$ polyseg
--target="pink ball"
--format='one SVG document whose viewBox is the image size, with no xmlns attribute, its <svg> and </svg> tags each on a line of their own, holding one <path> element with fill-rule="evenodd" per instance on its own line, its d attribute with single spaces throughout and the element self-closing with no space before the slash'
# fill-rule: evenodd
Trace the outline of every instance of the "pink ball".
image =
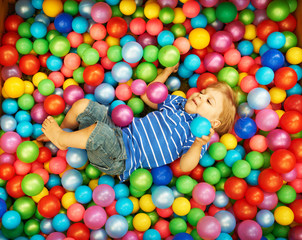
<svg viewBox="0 0 302 240">
<path fill-rule="evenodd" d="M 224 58 L 220 53 L 214 52 L 209 52 L 211 53 L 207 53 L 204 59 L 204 65 L 207 71 L 214 73 L 215 73 L 221 70 L 224 66 Z"/>
<path fill-rule="evenodd" d="M 278 126 L 279 122 L 279 117 L 277 113 L 273 110 L 269 109 L 264 109 L 257 113 L 255 120 L 257 127 L 264 131 L 270 131 L 274 129 Z"/>
<path fill-rule="evenodd" d="M 78 222 L 82 220 L 84 216 L 85 210 L 85 209 L 83 205 L 79 203 L 75 203 L 71 205 L 67 210 L 67 216 L 70 220 L 74 222 Z"/>
<path fill-rule="evenodd" d="M 217 239 L 221 232 L 221 226 L 219 222 L 215 217 L 209 216 L 205 216 L 198 221 L 197 226 L 197 231 L 200 237 L 204 239 Z"/>
<path fill-rule="evenodd" d="M 115 91 L 116 96 L 119 100 L 126 101 L 130 99 L 132 95 L 132 91 L 130 86 L 126 84 L 121 84 L 116 87 L 116 93 Z"/>
<path fill-rule="evenodd" d="M 4 164 L 5 163 L 11 164 L 11 165 L 15 162 L 16 158 L 15 155 L 4 152 L 4 154 L 3 152 L 0 156 L 0 165 Z M 4 149 L 1 146 L 2 150 Z"/>
<path fill-rule="evenodd" d="M 178 0 L 159 0 L 157 1 L 161 8 L 168 7 L 172 8 L 172 9 L 176 7 L 178 2 Z"/>
<path fill-rule="evenodd" d="M 71 105 L 78 100 L 84 98 L 85 95 L 83 90 L 80 86 L 74 85 L 70 85 L 64 90 L 63 94 L 63 98 L 66 103 L 66 104 Z"/>
<path fill-rule="evenodd" d="M 132 109 L 128 106 L 124 104 L 120 104 L 113 109 L 111 114 L 112 120 L 117 126 L 123 127 L 127 126 L 132 122 L 133 118 L 133 113 Z"/>
<path fill-rule="evenodd" d="M 81 59 L 78 54 L 74 53 L 68 53 L 64 58 L 64 65 L 68 68 L 72 70 L 74 70 L 78 68 L 81 64 Z"/>
<path fill-rule="evenodd" d="M 219 1 L 220 0 L 199 0 L 199 1 L 203 7 L 212 7 L 216 5 Z"/>
<path fill-rule="evenodd" d="M 150 34 L 146 32 L 138 36 L 137 41 L 142 47 L 143 48 L 144 48 L 149 45 L 155 45 L 156 47 L 157 43 L 157 37 L 155 36 L 150 35 Z"/>
<path fill-rule="evenodd" d="M 264 152 L 267 148 L 267 141 L 265 136 L 261 135 L 255 135 L 250 139 L 249 144 L 252 151 Z"/>
<path fill-rule="evenodd" d="M 232 37 L 231 33 L 230 33 L 226 31 L 219 31 L 215 33 L 211 36 L 210 44 L 212 48 L 214 51 L 222 53 L 226 51 L 231 48 L 232 42 Z"/>
<path fill-rule="evenodd" d="M 139 240 L 138 236 L 137 235 L 134 231 L 128 231 L 122 238 L 122 240 Z"/>
<path fill-rule="evenodd" d="M 141 95 L 145 93 L 147 86 L 146 82 L 140 79 L 137 79 L 132 82 L 131 87 L 132 92 L 136 95 Z"/>
<path fill-rule="evenodd" d="M 269 149 L 270 149 L 273 151 L 275 151 L 279 149 L 288 149 L 291 143 L 291 139 L 289 134 L 285 131 L 281 129 L 273 129 L 267 136 L 267 140 Z"/>
<path fill-rule="evenodd" d="M 39 89 L 35 89 L 33 93 L 33 96 L 36 103 L 43 103 L 47 96 L 43 96 L 38 90 Z"/>
<path fill-rule="evenodd" d="M 240 11 L 244 9 L 249 5 L 250 1 L 251 0 L 230 0 L 230 2 L 232 2 L 236 7 L 238 11 Z"/>
<path fill-rule="evenodd" d="M 112 15 L 112 11 L 110 6 L 106 3 L 102 2 L 97 2 L 99 3 L 94 4 L 91 9 L 91 16 L 94 21 L 98 23 L 105 23 L 110 19 Z"/>
<path fill-rule="evenodd" d="M 235 42 L 236 42 L 242 39 L 245 33 L 245 26 L 242 22 L 238 21 L 234 21 L 230 23 L 229 23 L 225 26 L 224 30 L 228 32 L 232 35 L 232 41 Z"/>
<path fill-rule="evenodd" d="M 1 136 L 0 141 L 0 146 L 4 152 L 9 153 L 15 153 L 19 144 L 22 142 L 22 139 L 18 133 L 14 132 L 6 132 Z"/>
<path fill-rule="evenodd" d="M 64 240 L 66 238 L 65 234 L 64 234 L 60 232 L 54 232 L 50 233 L 47 237 L 46 240 Z"/>
<path fill-rule="evenodd" d="M 90 94 L 94 94 L 95 88 L 98 86 L 95 86 L 89 85 L 85 83 L 84 85 L 84 89 L 85 93 Z"/>
<path fill-rule="evenodd" d="M 224 53 L 224 59 L 226 64 L 231 66 L 235 66 L 236 65 L 240 62 L 241 56 L 240 52 L 236 49 L 230 49 Z"/>
<path fill-rule="evenodd" d="M 283 180 L 289 182 L 294 181 L 297 177 L 297 169 L 296 168 L 292 169 L 290 172 L 283 174 L 281 174 L 283 178 Z"/>
<path fill-rule="evenodd" d="M 204 205 L 208 205 L 212 203 L 214 201 L 215 197 L 215 191 L 213 187 L 209 184 L 204 182 L 200 183 L 198 183 L 194 188 L 192 194 L 193 199 L 199 204 Z"/>
<path fill-rule="evenodd" d="M 106 184 L 99 184 L 93 191 L 93 195 L 92 193 L 93 200 L 96 204 L 102 207 L 106 207 L 110 205 L 114 200 L 115 198 L 115 194 L 114 189 L 110 186 Z"/>
<path fill-rule="evenodd" d="M 39 103 L 33 106 L 35 107 L 32 108 L 30 113 L 33 121 L 37 122 L 35 123 L 39 123 L 41 124 L 45 120 L 48 115 L 48 114 L 44 109 L 44 105 L 43 103 Z"/>
<path fill-rule="evenodd" d="M 266 14 L 266 9 L 257 9 L 254 11 L 255 17 L 253 23 L 253 24 L 257 26 L 259 23 L 263 21 L 268 19 L 267 12 Z"/>
<path fill-rule="evenodd" d="M 107 215 L 105 210 L 102 207 L 98 206 L 91 206 L 85 211 L 84 218 L 84 222 L 87 227 L 93 230 L 96 230 L 103 227 L 105 224 L 107 219 Z"/>
<path fill-rule="evenodd" d="M 219 142 L 219 137 L 218 133 L 215 132 L 212 136 L 209 142 L 209 145 L 213 144 L 211 143 Z"/>
<path fill-rule="evenodd" d="M 17 64 L 10 66 L 3 66 L 3 67 L 1 71 L 1 76 L 4 81 L 11 77 L 16 77 L 20 78 L 22 77 L 22 73 Z"/>
<path fill-rule="evenodd" d="M 260 9 L 265 9 L 271 1 L 272 0 L 251 0 L 251 3 L 255 8 Z"/>
<path fill-rule="evenodd" d="M 146 92 L 147 96 L 151 102 L 158 104 L 158 103 L 162 103 L 167 98 L 168 94 L 168 89 L 166 85 L 162 83 L 158 82 L 154 82 L 147 87 Z"/>
<path fill-rule="evenodd" d="M 261 204 L 257 205 L 258 208 L 261 209 L 271 210 L 275 208 L 277 206 L 278 202 L 278 197 L 276 193 L 273 193 L 263 192 L 264 194 L 264 199 Z"/>
<path fill-rule="evenodd" d="M 245 240 L 260 240 L 262 237 L 262 230 L 260 225 L 256 222 L 252 220 L 246 220 L 240 223 L 237 231 L 240 238 L 240 239 Z"/>
</svg>

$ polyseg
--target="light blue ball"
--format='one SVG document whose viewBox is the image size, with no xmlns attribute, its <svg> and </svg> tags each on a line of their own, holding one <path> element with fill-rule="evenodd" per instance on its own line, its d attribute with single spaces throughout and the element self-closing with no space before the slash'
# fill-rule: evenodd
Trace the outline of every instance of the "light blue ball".
<svg viewBox="0 0 302 240">
<path fill-rule="evenodd" d="M 252 186 L 256 186 L 258 185 L 258 181 L 259 175 L 261 171 L 259 170 L 251 170 L 250 174 L 245 178 L 245 180 L 248 184 Z"/>
<path fill-rule="evenodd" d="M 109 71 L 105 73 L 103 83 L 107 83 L 113 86 L 114 87 L 116 87 L 118 84 L 118 82 L 114 80 L 114 77 L 113 79 L 111 71 Z"/>
<path fill-rule="evenodd" d="M 256 216 L 256 220 L 261 227 L 266 228 L 270 227 L 274 224 L 275 220 L 274 215 L 271 211 L 267 210 L 260 210 L 257 214 Z"/>
<path fill-rule="evenodd" d="M 230 233 L 235 229 L 236 225 L 236 220 L 233 214 L 228 211 L 223 210 L 218 212 L 213 216 L 217 219 L 221 226 L 221 232 L 224 233 Z"/>
<path fill-rule="evenodd" d="M 124 197 L 126 198 L 121 198 L 117 200 L 115 207 L 116 210 L 118 214 L 119 214 L 123 216 L 127 216 L 131 214 L 133 210 L 134 206 L 132 201 L 128 198 Z"/>
<path fill-rule="evenodd" d="M 123 47 L 126 43 L 136 41 L 136 39 L 131 35 L 127 35 L 123 36 L 120 40 L 120 46 Z"/>
<path fill-rule="evenodd" d="M 2 217 L 2 225 L 7 229 L 12 230 L 19 226 L 19 225 L 21 222 L 21 218 L 20 214 L 16 211 L 12 210 L 8 210 L 10 211 L 5 212 Z"/>
<path fill-rule="evenodd" d="M 241 159 L 245 159 L 244 158 L 246 154 L 245 150 L 243 146 L 238 144 L 234 150 L 240 153 L 241 157 Z"/>
<path fill-rule="evenodd" d="M 78 202 L 82 204 L 86 204 L 90 202 L 92 199 L 92 191 L 90 187 L 84 185 L 79 187 L 78 187 L 75 192 L 75 197 L 77 201 Z"/>
<path fill-rule="evenodd" d="M 232 238 L 229 234 L 225 233 L 221 233 L 218 237 L 218 238 L 215 239 L 217 240 L 232 240 Z"/>
<path fill-rule="evenodd" d="M 35 235 L 34 235 L 29 239 L 32 240 L 45 240 L 45 237 L 41 236 L 43 235 L 37 234 Z"/>
<path fill-rule="evenodd" d="M 178 71 L 178 75 L 182 78 L 188 78 L 192 76 L 193 75 L 193 71 L 191 71 L 185 67 L 183 63 L 182 62 L 179 66 Z"/>
<path fill-rule="evenodd" d="M 252 89 L 248 94 L 247 99 L 249 106 L 256 110 L 260 110 L 264 109 L 270 104 L 270 100 L 271 100 L 269 92 L 266 89 L 262 88 L 254 88 L 256 89 Z"/>
<path fill-rule="evenodd" d="M 251 4 L 253 3 L 250 2 L 246 9 L 248 9 L 254 11 L 257 9 Z"/>
<path fill-rule="evenodd" d="M 32 137 L 35 139 L 39 136 L 43 134 L 42 129 L 42 125 L 37 123 L 35 123 L 34 125 L 33 123 L 33 128 Z"/>
<path fill-rule="evenodd" d="M 221 208 L 226 207 L 229 202 L 229 198 L 225 193 L 224 191 L 216 191 L 215 195 L 215 199 L 214 199 L 213 203 L 216 207 Z"/>
<path fill-rule="evenodd" d="M 191 88 L 197 88 L 197 81 L 200 75 L 201 74 L 194 74 L 189 78 L 188 83 Z"/>
<path fill-rule="evenodd" d="M 196 55 L 194 54 L 190 54 L 186 56 L 184 61 L 184 65 L 188 70 L 193 71 L 197 70 L 200 66 L 201 62 L 200 58 Z"/>
<path fill-rule="evenodd" d="M 215 161 L 216 160 L 212 158 L 208 152 L 205 152 L 205 153 L 199 161 L 199 164 L 203 167 L 209 167 L 214 165 Z"/>
<path fill-rule="evenodd" d="M 35 22 L 31 25 L 30 30 L 30 31 L 33 37 L 36 38 L 44 38 L 46 36 L 47 32 L 47 27 L 44 23 L 40 22 Z"/>
<path fill-rule="evenodd" d="M 270 34 L 267 39 L 267 43 L 268 47 L 276 49 L 280 49 L 281 48 L 285 45 L 286 41 L 286 39 L 283 33 L 279 32 L 274 32 Z"/>
<path fill-rule="evenodd" d="M 50 18 L 46 15 L 43 13 L 38 13 L 40 14 L 36 15 L 35 20 L 35 22 L 43 22 L 41 23 L 45 24 L 46 27 L 48 27 L 50 23 Z"/>
<path fill-rule="evenodd" d="M 143 240 L 159 240 L 161 239 L 161 235 L 160 234 L 157 230 L 153 229 L 148 229 L 148 230 L 144 232 L 143 236 Z"/>
<path fill-rule="evenodd" d="M 302 88 L 300 84 L 298 83 L 296 83 L 295 86 L 288 90 L 286 90 L 286 93 L 287 97 L 293 95 L 297 94 L 300 95 L 302 94 Z"/>
<path fill-rule="evenodd" d="M 199 137 L 200 138 L 203 136 L 208 136 L 210 133 L 211 125 L 210 121 L 206 118 L 199 116 L 195 118 L 194 118 L 192 122 L 190 124 L 190 128 L 192 133 L 195 137 Z"/>
<path fill-rule="evenodd" d="M 110 105 L 108 111 L 109 116 L 111 116 L 111 114 L 114 108 L 119 105 L 124 104 L 125 106 L 126 103 L 124 101 L 120 100 L 114 100 Z"/>
<path fill-rule="evenodd" d="M 174 200 L 174 196 L 173 192 L 169 187 L 165 186 L 158 186 L 152 193 L 152 201 L 157 208 L 163 209 L 168 208 L 173 204 Z"/>
<path fill-rule="evenodd" d="M 113 67 L 111 71 L 113 79 L 118 82 L 120 83 L 124 83 L 131 79 L 133 72 L 132 68 L 131 67 L 128 63 L 124 62 L 117 62 Z"/>
<path fill-rule="evenodd" d="M 121 238 L 127 233 L 128 229 L 128 223 L 124 216 L 118 215 L 113 215 L 108 218 L 105 225 L 105 229 L 108 235 L 112 238 Z"/>
<path fill-rule="evenodd" d="M 89 24 L 86 18 L 85 18 L 81 16 L 77 16 L 79 17 L 75 17 L 72 22 L 72 27 L 73 31 L 74 31 L 81 34 L 85 33 L 88 29 Z"/>
<path fill-rule="evenodd" d="M 38 9 L 42 9 L 43 1 L 45 0 L 33 0 L 31 1 L 34 8 Z"/>
<path fill-rule="evenodd" d="M 55 230 L 55 231 L 59 232 L 63 232 L 67 230 L 70 226 L 70 221 L 66 214 L 60 213 L 61 214 L 57 214 L 53 219 L 52 223 L 53 227 Z"/>
<path fill-rule="evenodd" d="M 293 69 L 294 69 L 297 74 L 298 78 L 298 82 L 302 77 L 302 68 L 298 65 L 290 65 L 289 67 Z"/>
<path fill-rule="evenodd" d="M 90 234 L 90 240 L 107 240 L 108 238 L 106 231 L 102 228 L 100 229 L 91 231 Z"/>
<path fill-rule="evenodd" d="M 271 68 L 267 67 L 262 67 L 260 68 L 259 68 L 255 75 L 256 80 L 259 84 L 263 85 L 267 85 L 271 83 L 273 81 L 274 77 L 274 72 Z"/>
<path fill-rule="evenodd" d="M 92 94 L 85 94 L 84 98 L 89 100 L 96 101 L 95 96 Z"/>
<path fill-rule="evenodd" d="M 266 43 L 264 44 L 260 47 L 259 52 L 260 56 L 261 56 L 269 50 L 272 48 L 268 47 L 268 45 Z"/>
<path fill-rule="evenodd" d="M 29 112 L 23 110 L 19 110 L 15 115 L 15 119 L 18 123 L 23 121 L 27 121 L 29 122 L 31 121 L 31 117 Z"/>
<path fill-rule="evenodd" d="M 197 16 L 191 19 L 191 25 L 194 29 L 197 28 L 204 28 L 206 27 L 208 22 L 206 16 L 202 14 L 198 14 Z"/>
<path fill-rule="evenodd" d="M 163 47 L 163 46 L 172 45 L 175 39 L 175 38 L 172 32 L 167 30 L 163 30 L 162 33 L 161 31 L 157 37 L 157 41 L 159 45 Z"/>
<path fill-rule="evenodd" d="M 0 188 L 0 199 L 4 199 L 2 200 L 6 201 L 8 197 L 8 195 L 5 189 L 1 187 Z"/>
<path fill-rule="evenodd" d="M 109 5 L 111 6 L 116 5 L 121 1 L 119 0 L 106 0 L 105 2 Z"/>
<path fill-rule="evenodd" d="M 73 169 L 69 169 L 71 170 L 68 170 L 63 174 L 61 179 L 62 185 L 66 190 L 71 191 L 75 191 L 78 187 L 82 185 L 83 182 L 83 178 L 81 174 L 78 170 Z"/>
<path fill-rule="evenodd" d="M 35 12 L 35 9 L 33 5 L 32 4 L 31 0 L 18 0 L 20 1 L 16 1 L 15 8 L 16 14 L 25 19 L 27 19 L 33 16 Z"/>
<path fill-rule="evenodd" d="M 9 115 L 2 115 L 1 120 L 0 118 L 0 123 L 2 130 L 6 132 L 10 131 L 14 131 L 15 130 L 17 125 L 17 121 L 15 120 L 13 116 Z"/>
<path fill-rule="evenodd" d="M 129 197 L 130 190 L 129 189 L 127 185 L 122 183 L 117 183 L 119 184 L 116 184 L 113 188 L 115 192 L 115 199 L 117 200 L 121 198 L 125 198 Z"/>
<path fill-rule="evenodd" d="M 73 148 L 68 148 L 68 150 L 66 156 L 66 160 L 69 165 L 74 168 L 80 168 L 84 166 L 87 163 L 88 159 L 87 152 L 85 149 Z"/>
<path fill-rule="evenodd" d="M 41 232 L 45 234 L 49 234 L 55 231 L 52 225 L 52 219 L 50 218 L 44 218 L 40 223 L 40 228 Z"/>
<path fill-rule="evenodd" d="M 175 186 L 171 187 L 171 188 L 174 198 L 182 197 L 185 195 L 179 192 L 178 191 L 176 187 L 177 186 Z"/>
<path fill-rule="evenodd" d="M 241 56 L 248 56 L 252 54 L 254 49 L 253 44 L 249 41 L 245 40 L 243 41 L 242 41 L 238 44 L 237 49 L 241 54 Z"/>
<path fill-rule="evenodd" d="M 100 177 L 98 181 L 98 185 L 102 184 L 106 184 L 112 187 L 113 188 L 115 184 L 115 181 L 113 177 L 109 175 L 104 175 Z"/>
<path fill-rule="evenodd" d="M 15 114 L 18 110 L 19 109 L 18 104 L 16 100 L 11 98 L 9 98 L 5 99 L 2 103 L 2 109 L 5 114 L 11 114 L 9 115 Z"/>
<path fill-rule="evenodd" d="M 50 189 L 55 186 L 61 186 L 61 179 L 59 175 L 54 174 L 50 174 L 49 177 L 49 179 L 46 185 L 47 188 Z"/>
<path fill-rule="evenodd" d="M 33 126 L 30 122 L 24 121 L 19 123 L 18 124 L 16 130 L 16 131 L 20 136 L 24 138 L 29 137 L 32 135 L 33 131 Z"/>
<path fill-rule="evenodd" d="M 84 0 L 80 2 L 79 7 L 79 12 L 82 17 L 87 18 L 91 18 L 91 9 L 96 2 L 93 0 Z"/>
<path fill-rule="evenodd" d="M 62 68 L 63 62 L 64 61 L 60 58 L 56 56 L 52 55 L 48 57 L 46 61 L 47 68 L 52 71 L 58 71 Z"/>
<path fill-rule="evenodd" d="M 235 162 L 239 160 L 242 160 L 243 158 L 242 156 L 238 151 L 234 150 L 228 150 L 226 155 L 224 159 L 224 163 L 229 167 L 232 167 Z"/>
<path fill-rule="evenodd" d="M 178 90 L 180 87 L 181 86 L 181 82 L 179 78 L 175 76 L 171 76 L 167 79 L 166 83 L 165 83 L 169 91 L 173 92 L 174 91 Z"/>
<path fill-rule="evenodd" d="M 248 103 L 247 102 L 243 102 L 245 103 L 242 103 L 238 106 L 237 111 L 239 116 L 242 117 L 252 117 L 254 113 L 254 109 L 250 107 Z"/>
<path fill-rule="evenodd" d="M 97 101 L 98 102 L 104 105 L 108 105 L 114 100 L 115 96 L 115 90 L 112 85 L 111 85 L 107 83 L 101 83 L 100 85 L 96 87 L 94 94 L 95 97 Z"/>
<path fill-rule="evenodd" d="M 125 44 L 122 49 L 122 56 L 125 61 L 129 63 L 134 63 L 138 62 L 142 59 L 143 55 L 143 50 L 142 46 L 138 43 L 134 41 L 130 41 Z"/>
</svg>

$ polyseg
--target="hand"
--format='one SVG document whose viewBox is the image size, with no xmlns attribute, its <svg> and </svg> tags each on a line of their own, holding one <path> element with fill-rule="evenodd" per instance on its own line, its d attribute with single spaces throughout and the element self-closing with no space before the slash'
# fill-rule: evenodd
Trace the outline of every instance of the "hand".
<svg viewBox="0 0 302 240">
<path fill-rule="evenodd" d="M 176 73 L 178 71 L 179 63 L 179 61 L 177 64 L 171 67 L 167 67 L 166 70 L 171 73 Z"/>
<path fill-rule="evenodd" d="M 215 132 L 213 128 L 210 129 L 210 134 L 207 136 L 203 136 L 200 138 L 196 137 L 195 141 L 199 142 L 200 144 L 205 145 L 208 143 Z"/>
</svg>

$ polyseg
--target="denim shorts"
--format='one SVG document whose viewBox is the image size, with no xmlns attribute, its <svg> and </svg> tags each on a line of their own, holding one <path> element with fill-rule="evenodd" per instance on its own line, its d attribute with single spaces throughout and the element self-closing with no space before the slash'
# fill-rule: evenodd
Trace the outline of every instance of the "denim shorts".
<svg viewBox="0 0 302 240">
<path fill-rule="evenodd" d="M 122 132 L 121 128 L 117 126 L 113 123 L 111 119 L 108 115 L 108 110 L 105 106 L 91 100 L 86 108 L 82 113 L 78 115 L 77 120 L 79 124 L 79 129 L 87 128 L 89 126 L 96 123 L 96 126 L 91 134 L 88 139 L 86 146 L 87 153 L 90 164 L 91 164 L 99 169 L 103 172 L 110 175 L 118 175 L 122 174 L 125 168 L 125 161 L 127 157 L 125 146 L 123 141 Z"/>
</svg>

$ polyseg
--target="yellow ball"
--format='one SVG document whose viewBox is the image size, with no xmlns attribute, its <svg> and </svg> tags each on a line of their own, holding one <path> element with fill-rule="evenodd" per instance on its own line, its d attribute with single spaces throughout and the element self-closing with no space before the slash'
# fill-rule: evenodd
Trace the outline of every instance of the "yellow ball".
<svg viewBox="0 0 302 240">
<path fill-rule="evenodd" d="M 271 98 L 271 102 L 275 104 L 283 103 L 286 98 L 286 91 L 282 89 L 275 87 L 274 87 L 270 89 L 269 92 Z"/>
<path fill-rule="evenodd" d="M 73 204 L 77 202 L 75 197 L 75 193 L 73 192 L 68 192 L 64 194 L 61 200 L 62 206 L 66 209 L 67 209 Z"/>
<path fill-rule="evenodd" d="M 239 73 L 239 80 L 237 85 L 240 86 L 240 83 L 243 78 L 249 75 L 247 74 L 249 73 L 241 72 L 243 73 Z"/>
<path fill-rule="evenodd" d="M 83 43 L 88 43 L 86 44 L 92 45 L 95 41 L 90 35 L 88 32 L 85 32 L 83 35 Z"/>
<path fill-rule="evenodd" d="M 142 196 L 139 201 L 139 205 L 141 209 L 145 212 L 150 212 L 154 211 L 156 207 L 152 201 L 152 199 L 151 194 L 146 194 Z"/>
<path fill-rule="evenodd" d="M 49 162 L 50 161 L 44 163 L 44 169 L 50 173 L 52 173 L 50 170 L 49 166 Z"/>
<path fill-rule="evenodd" d="M 178 91 L 174 91 L 171 95 L 175 95 L 180 96 L 184 98 L 186 98 L 186 95 L 183 91 L 177 90 Z"/>
<path fill-rule="evenodd" d="M 288 207 L 284 206 L 277 207 L 274 213 L 274 216 L 277 223 L 284 226 L 289 225 L 293 222 L 294 218 L 294 214 L 292 210 Z"/>
<path fill-rule="evenodd" d="M 41 142 L 39 142 L 36 140 L 31 141 L 34 142 L 38 147 L 39 148 L 44 147 L 44 144 Z"/>
<path fill-rule="evenodd" d="M 297 65 L 301 63 L 302 61 L 302 48 L 298 47 L 293 47 L 289 49 L 286 53 L 286 59 L 290 64 Z"/>
<path fill-rule="evenodd" d="M 259 53 L 261 47 L 265 42 L 258 38 L 254 38 L 256 39 L 253 39 L 252 43 L 254 47 L 254 51 L 255 53 Z"/>
<path fill-rule="evenodd" d="M 179 197 L 175 199 L 172 205 L 172 209 L 174 213 L 180 216 L 184 216 L 188 214 L 191 208 L 191 204 L 190 204 L 189 200 L 184 197 Z"/>
<path fill-rule="evenodd" d="M 69 165 L 67 164 L 66 168 L 65 169 L 61 174 L 60 172 L 59 176 L 62 178 L 63 174 L 67 171 L 71 169 L 74 169 Z"/>
<path fill-rule="evenodd" d="M 236 137 L 232 134 L 231 133 L 227 133 L 222 136 L 221 135 L 220 142 L 224 144 L 227 150 L 235 149 L 237 145 L 237 141 Z"/>
<path fill-rule="evenodd" d="M 149 229 L 151 225 L 151 220 L 149 216 L 145 213 L 139 213 L 135 215 L 133 219 L 133 227 L 138 231 L 143 232 Z"/>
<path fill-rule="evenodd" d="M 182 8 L 175 8 L 174 11 L 175 16 L 173 22 L 174 24 L 183 23 L 186 19 L 186 17 L 183 12 Z"/>
<path fill-rule="evenodd" d="M 28 81 L 24 81 L 25 88 L 24 93 L 31 94 L 34 92 L 34 84 L 33 86 L 32 82 Z"/>
<path fill-rule="evenodd" d="M 161 9 L 159 4 L 155 2 L 151 2 L 153 3 L 150 3 L 146 5 L 145 6 L 144 10 L 144 14 L 146 17 L 146 18 L 150 19 L 157 18 L 159 17 L 159 13 Z"/>
<path fill-rule="evenodd" d="M 3 87 L 1 93 L 4 98 L 9 98 L 9 97 L 5 91 Z"/>
<path fill-rule="evenodd" d="M 133 206 L 133 210 L 131 214 L 134 214 L 139 211 L 140 207 L 139 204 L 139 200 L 135 197 L 131 196 L 127 197 L 132 201 L 134 208 Z"/>
<path fill-rule="evenodd" d="M 117 45 L 120 45 L 120 39 L 118 38 L 113 37 L 109 35 L 108 35 L 105 40 L 105 41 L 109 46 L 109 47 Z"/>
<path fill-rule="evenodd" d="M 73 79 L 70 78 L 70 79 L 65 80 L 63 84 L 63 90 L 65 90 L 68 86 L 75 85 L 79 85 L 79 83 L 78 83 Z"/>
<path fill-rule="evenodd" d="M 42 72 L 37 72 L 37 73 L 33 75 L 32 80 L 33 83 L 35 87 L 38 87 L 39 83 L 43 80 L 49 78 L 46 76 L 48 75 Z"/>
<path fill-rule="evenodd" d="M 136 10 L 136 4 L 134 0 L 122 0 L 119 5 L 119 8 L 121 12 L 125 15 L 132 15 Z"/>
<path fill-rule="evenodd" d="M 91 180 L 90 180 L 88 185 L 92 191 L 93 190 L 98 186 L 98 179 L 93 179 Z"/>
<path fill-rule="evenodd" d="M 34 196 L 32 196 L 32 198 L 34 201 L 34 202 L 38 203 L 43 197 L 49 195 L 49 193 L 48 189 L 44 187 L 42 191 L 38 194 Z"/>
<path fill-rule="evenodd" d="M 23 80 L 17 77 L 10 77 L 12 78 L 8 78 L 4 83 L 4 85 L 3 87 L 5 92 L 9 98 L 17 98 L 23 95 L 25 91 L 25 85 Z"/>
<path fill-rule="evenodd" d="M 280 110 L 276 110 L 275 112 L 278 114 L 279 118 L 280 119 L 285 112 L 286 111 Z"/>
<path fill-rule="evenodd" d="M 196 49 L 201 49 L 205 48 L 209 45 L 210 41 L 210 36 L 207 30 L 206 30 L 202 28 L 196 28 L 192 30 L 189 35 L 189 41 L 192 47 Z"/>
<path fill-rule="evenodd" d="M 42 7 L 43 10 L 46 15 L 50 17 L 55 17 L 60 13 L 63 11 L 63 4 L 61 0 L 44 0 Z"/>
<path fill-rule="evenodd" d="M 256 26 L 252 24 L 248 24 L 250 25 L 246 25 L 245 28 L 245 33 L 243 37 L 243 38 L 247 40 L 251 40 L 255 39 L 257 35 L 256 32 Z"/>
</svg>

